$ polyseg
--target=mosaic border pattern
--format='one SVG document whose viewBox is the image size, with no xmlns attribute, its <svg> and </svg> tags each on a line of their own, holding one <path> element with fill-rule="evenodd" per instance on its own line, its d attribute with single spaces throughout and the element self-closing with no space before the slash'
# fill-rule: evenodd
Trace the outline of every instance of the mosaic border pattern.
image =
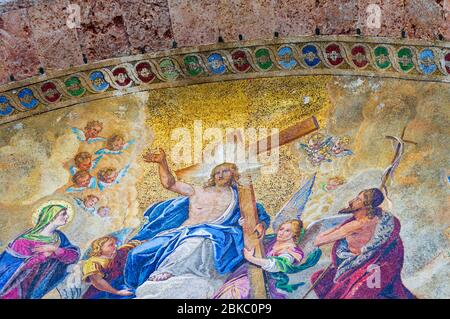
<svg viewBox="0 0 450 319">
<path fill-rule="evenodd" d="M 450 83 L 450 43 L 437 43 L 375 38 L 337 37 L 309 37 L 303 38 L 252 42 L 220 43 L 215 45 L 192 48 L 175 49 L 148 54 L 108 60 L 22 81 L 0 86 L 0 125 L 56 109 L 111 96 L 128 94 L 147 90 L 229 80 L 297 75 L 350 75 Z"/>
</svg>

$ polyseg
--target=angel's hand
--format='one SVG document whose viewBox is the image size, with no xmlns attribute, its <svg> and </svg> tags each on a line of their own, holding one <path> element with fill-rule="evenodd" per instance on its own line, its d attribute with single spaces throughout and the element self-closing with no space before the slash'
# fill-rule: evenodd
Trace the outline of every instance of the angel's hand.
<svg viewBox="0 0 450 319">
<path fill-rule="evenodd" d="M 255 251 L 255 248 L 251 248 L 251 249 L 244 248 L 243 252 L 244 254 L 245 259 L 249 261 L 251 261 L 253 259 Z"/>
</svg>

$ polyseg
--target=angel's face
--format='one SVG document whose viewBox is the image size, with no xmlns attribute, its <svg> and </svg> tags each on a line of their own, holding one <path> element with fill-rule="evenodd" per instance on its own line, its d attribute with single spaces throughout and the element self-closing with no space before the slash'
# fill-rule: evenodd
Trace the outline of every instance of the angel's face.
<svg viewBox="0 0 450 319">
<path fill-rule="evenodd" d="M 86 129 L 85 134 L 86 138 L 93 138 L 97 137 L 100 132 L 102 131 L 102 127 L 98 126 L 93 126 Z"/>
<path fill-rule="evenodd" d="M 110 183 L 114 182 L 118 175 L 118 172 L 116 171 L 111 171 L 109 172 L 103 176 L 103 181 L 106 183 Z"/>
<path fill-rule="evenodd" d="M 81 170 L 89 170 L 91 167 L 92 163 L 92 159 L 89 157 L 87 157 L 82 160 L 79 161 L 77 167 Z"/>
<path fill-rule="evenodd" d="M 112 150 L 117 151 L 122 150 L 123 148 L 125 143 L 123 139 L 119 137 L 120 138 L 116 138 L 111 144 Z"/>
<path fill-rule="evenodd" d="M 109 239 L 108 241 L 104 243 L 101 249 L 102 251 L 102 255 L 106 257 L 110 257 L 114 255 L 116 253 L 117 249 L 117 245 L 116 240 L 112 239 Z"/>
<path fill-rule="evenodd" d="M 92 197 L 92 196 L 88 198 L 84 201 L 84 205 L 89 208 L 93 207 L 97 204 L 98 200 L 98 198 L 96 197 Z"/>
<path fill-rule="evenodd" d="M 281 225 L 277 233 L 277 241 L 287 242 L 288 241 L 292 240 L 294 236 L 292 229 L 292 225 L 290 223 L 286 223 Z"/>
</svg>

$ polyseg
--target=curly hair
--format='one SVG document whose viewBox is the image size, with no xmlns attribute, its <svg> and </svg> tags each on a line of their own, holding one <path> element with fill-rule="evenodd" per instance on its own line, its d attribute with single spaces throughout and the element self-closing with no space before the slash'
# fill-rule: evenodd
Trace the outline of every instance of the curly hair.
<svg viewBox="0 0 450 319">
<path fill-rule="evenodd" d="M 99 121 L 94 120 L 87 122 L 87 123 L 85 127 L 85 130 L 92 129 L 90 128 L 97 127 L 101 127 L 99 128 L 103 129 L 103 123 Z"/>
<path fill-rule="evenodd" d="M 291 225 L 291 229 L 293 234 L 294 241 L 297 243 L 302 232 L 303 227 L 303 223 L 301 220 L 293 219 L 291 220 L 289 220 L 284 222 L 279 226 L 281 227 L 282 225 L 289 224 Z"/>
<path fill-rule="evenodd" d="M 89 254 L 90 257 L 98 257 L 102 255 L 102 248 L 104 244 L 111 240 L 117 241 L 117 239 L 113 236 L 104 236 L 102 237 L 97 239 L 92 242 L 91 247 Z"/>
<path fill-rule="evenodd" d="M 80 180 L 78 179 L 86 176 L 88 176 L 92 177 L 91 176 L 89 172 L 85 170 L 81 170 L 77 171 L 72 177 L 72 180 L 74 184 L 78 184 L 78 182 L 76 181 Z"/>
<path fill-rule="evenodd" d="M 240 177 L 240 174 L 239 174 L 237 165 L 233 163 L 224 162 L 224 163 L 218 165 L 213 168 L 211 172 L 210 177 L 206 183 L 206 187 L 211 187 L 216 185 L 215 180 L 215 174 L 218 168 L 224 166 L 231 170 L 232 174 L 232 186 L 236 186 L 238 185 L 238 181 Z"/>
<path fill-rule="evenodd" d="M 111 150 L 112 148 L 113 150 L 113 143 L 119 139 L 121 139 L 123 142 L 125 139 L 122 135 L 118 134 L 115 134 L 111 136 L 107 139 L 107 148 Z"/>
<path fill-rule="evenodd" d="M 116 172 L 116 169 L 111 167 L 106 167 L 108 168 L 104 168 L 98 171 L 97 176 L 99 180 L 104 181 L 105 179 L 105 177 L 109 176 Z"/>
<path fill-rule="evenodd" d="M 77 166 L 86 159 L 91 158 L 92 158 L 92 155 L 88 152 L 81 152 L 77 154 L 76 155 L 74 158 L 75 165 Z"/>
</svg>

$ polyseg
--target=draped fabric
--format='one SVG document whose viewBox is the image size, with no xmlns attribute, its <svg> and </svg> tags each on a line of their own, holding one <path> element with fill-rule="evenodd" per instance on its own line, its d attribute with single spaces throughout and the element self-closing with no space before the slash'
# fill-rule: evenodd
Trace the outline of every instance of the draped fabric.
<svg viewBox="0 0 450 319">
<path fill-rule="evenodd" d="M 72 245 L 64 234 L 59 231 L 55 231 L 57 242 L 59 242 L 59 247 L 51 256 L 46 256 L 41 253 L 33 253 L 33 249 L 38 246 L 48 244 L 47 242 L 31 240 L 21 237 L 12 242 L 4 252 L 0 256 L 0 299 L 39 299 L 56 287 L 67 275 L 67 268 L 69 265 L 77 262 L 80 255 L 78 247 Z"/>
<path fill-rule="evenodd" d="M 403 265 L 404 251 L 402 241 L 400 237 L 400 221 L 389 213 L 383 212 L 381 219 L 370 242 L 363 248 L 360 255 L 354 255 L 349 250 L 345 239 L 336 242 L 333 247 L 332 254 L 332 264 L 313 290 L 320 299 L 411 299 L 416 297 L 403 285 L 401 278 L 401 272 Z M 312 284 L 317 280 L 324 270 L 315 273 L 311 278 Z M 374 276 L 379 275 L 379 284 Z M 353 218 L 346 222 L 350 222 Z"/>
<path fill-rule="evenodd" d="M 234 205 L 215 222 L 184 227 L 180 227 L 189 215 L 189 197 L 179 197 L 158 203 L 149 208 L 144 215 L 148 220 L 133 239 L 147 241 L 134 249 L 129 253 L 124 272 L 125 282 L 129 288 L 136 288 L 143 284 L 159 266 L 184 240 L 194 237 L 200 237 L 208 239 L 212 242 L 216 270 L 222 275 L 232 271 L 242 263 L 243 259 L 242 251 L 244 247 L 242 228 L 239 224 L 240 214 L 237 190 L 233 187 Z M 259 221 L 269 225 L 270 218 L 261 204 L 257 203 Z"/>
</svg>

